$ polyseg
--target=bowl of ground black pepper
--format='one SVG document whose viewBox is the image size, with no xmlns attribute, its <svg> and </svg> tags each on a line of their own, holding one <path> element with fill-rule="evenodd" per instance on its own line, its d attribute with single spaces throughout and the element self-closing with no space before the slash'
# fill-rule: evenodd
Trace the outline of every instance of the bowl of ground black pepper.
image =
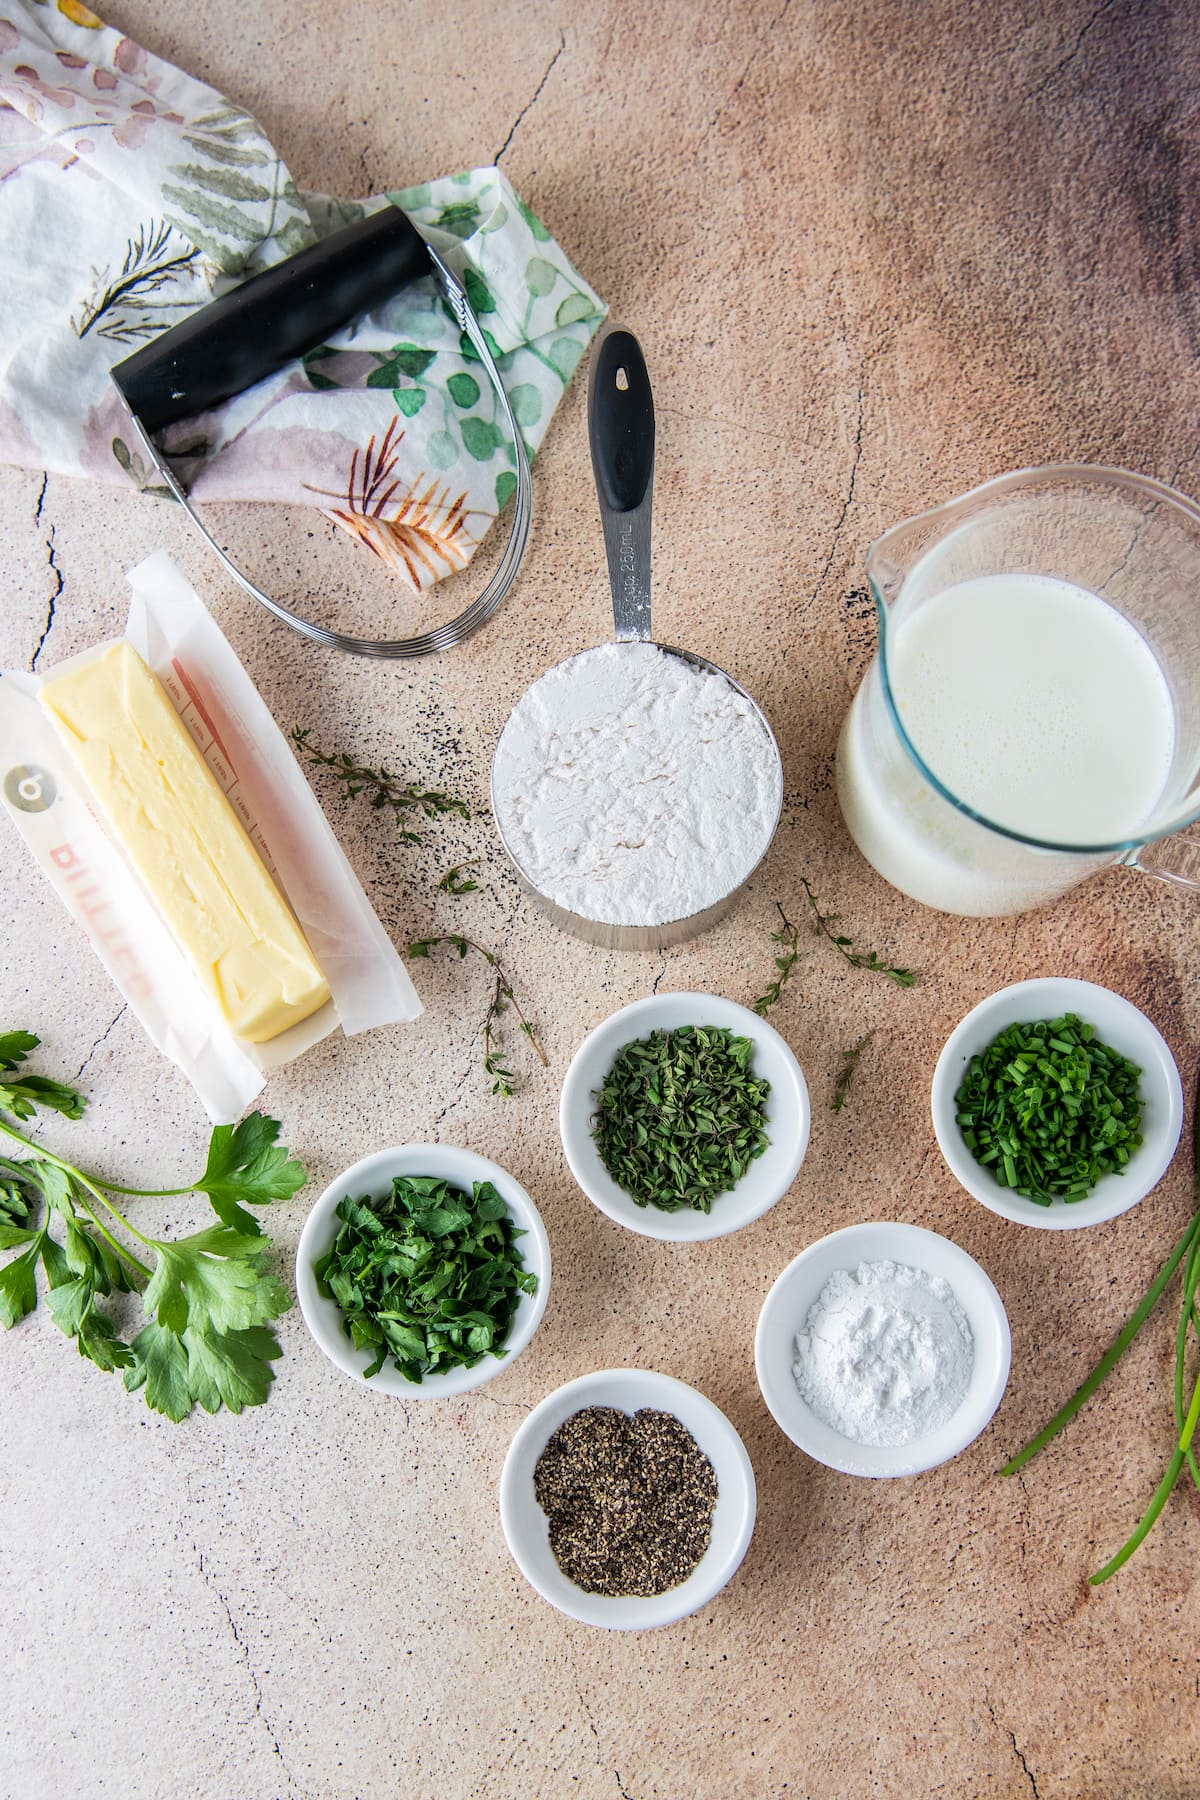
<svg viewBox="0 0 1200 1800">
<path fill-rule="evenodd" d="M 709 1603 L 731 1579 L 744 1557 L 755 1525 L 756 1491 L 753 1470 L 739 1435 L 723 1413 L 696 1389 L 671 1377 L 647 1370 L 615 1369 L 587 1374 L 553 1391 L 527 1417 L 510 1445 L 500 1483 L 500 1509 L 505 1538 L 521 1572 L 541 1596 L 572 1619 L 614 1630 L 651 1629 L 675 1622 Z"/>
<path fill-rule="evenodd" d="M 728 1235 L 762 1216 L 785 1194 L 798 1173 L 807 1149 L 812 1114 L 806 1081 L 796 1057 L 778 1031 L 746 1007 L 707 992 L 680 992 L 650 996 L 618 1010 L 594 1029 L 577 1050 L 564 1081 L 560 1104 L 560 1130 L 565 1154 L 575 1180 L 591 1202 L 610 1219 L 642 1235 L 662 1240 L 692 1242 Z"/>
</svg>

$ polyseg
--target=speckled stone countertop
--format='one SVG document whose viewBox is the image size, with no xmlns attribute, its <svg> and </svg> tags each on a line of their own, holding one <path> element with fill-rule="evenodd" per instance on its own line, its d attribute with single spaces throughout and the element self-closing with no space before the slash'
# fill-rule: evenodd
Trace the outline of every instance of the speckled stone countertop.
<svg viewBox="0 0 1200 1800">
<path fill-rule="evenodd" d="M 341 840 L 394 940 L 455 928 L 502 948 L 552 1063 L 495 1100 L 479 1067 L 484 969 L 437 959 L 416 968 L 426 1012 L 415 1025 L 326 1042 L 271 1080 L 265 1097 L 311 1180 L 271 1224 L 285 1272 L 309 1201 L 368 1149 L 431 1136 L 477 1148 L 510 1168 L 542 1209 L 555 1254 L 551 1304 L 535 1345 L 482 1392 L 433 1407 L 372 1396 L 324 1361 L 293 1310 L 269 1406 L 170 1425 L 72 1353 L 42 1310 L 0 1341 L 0 1575 L 5 1633 L 0 1788 L 8 1796 L 418 1796 L 420 1800 L 928 1795 L 1184 1800 L 1200 1787 L 1200 1500 L 1182 1485 L 1137 1559 L 1100 1591 L 1084 1580 L 1137 1519 L 1169 1452 L 1172 1320 L 1159 1314 L 1069 1435 L 1012 1482 L 997 1467 L 1060 1403 L 1108 1341 L 1191 1211 L 1189 1153 L 1132 1214 L 1082 1233 L 1022 1231 L 970 1202 L 943 1166 L 928 1123 L 928 1079 L 944 1036 L 977 998 L 1014 978 L 1059 972 L 1108 983 L 1151 1013 L 1191 1085 L 1200 1034 L 1194 901 L 1124 870 L 1104 874 L 1046 911 L 997 922 L 959 921 L 912 905 L 873 874 L 845 835 L 830 780 L 837 728 L 874 644 L 862 552 L 879 530 L 998 471 L 1047 460 L 1115 462 L 1194 489 L 1200 484 L 1200 251 L 1195 212 L 1200 35 L 1183 0 L 826 5 L 412 0 L 337 13 L 314 0 L 113 0 L 109 20 L 253 109 L 303 186 L 351 196 L 495 159 L 645 349 L 657 399 L 656 626 L 742 680 L 771 717 L 785 759 L 785 817 L 770 855 L 734 917 L 667 956 L 605 953 L 555 933 L 518 894 L 487 819 L 488 758 L 512 702 L 548 664 L 607 635 L 607 592 L 577 378 L 537 460 L 534 537 L 520 586 L 489 629 L 436 663 L 378 666 L 319 652 L 244 600 L 170 508 L 28 471 L 0 470 L 1 667 L 44 666 L 122 626 L 127 567 L 165 546 L 207 598 L 278 720 L 468 795 L 476 815 L 410 848 L 317 783 Z M 558 1144 L 557 1086 L 580 1037 L 614 1007 L 657 988 L 706 988 L 748 1002 L 770 974 L 776 899 L 800 917 L 802 874 L 860 940 L 924 973 L 908 994 L 845 966 L 813 940 L 773 1016 L 808 1071 L 815 1117 L 810 1154 L 785 1200 L 737 1236 L 691 1247 L 645 1242 L 603 1219 L 573 1186 Z M 742 1571 L 707 1610 L 652 1636 L 605 1635 L 565 1620 L 527 1588 L 504 1548 L 495 1495 L 506 1446 L 528 1408 L 569 1376 L 628 1362 L 692 1381 L 726 1411 L 745 1439 L 759 1483 L 759 1522 Z M 951 1236 L 988 1269 L 1012 1321 L 1013 1377 L 992 1427 L 952 1464 L 894 1484 L 857 1481 L 808 1462 L 765 1413 L 753 1375 L 753 1325 L 772 1279 L 802 1246 L 870 1216 L 907 1219 Z M 41 1032 L 40 1067 L 78 1079 L 92 1098 L 83 1122 L 46 1131 L 136 1183 L 190 1175 L 208 1135 L 193 1093 L 152 1048 L 9 834 L 1 1022 Z M 398 590 L 313 516 L 226 506 L 216 515 L 223 542 L 281 593 L 342 603 L 365 629 L 388 620 Z M 840 1049 L 874 1028 L 845 1111 L 828 1109 Z M 445 866 L 481 856 L 481 891 L 456 901 L 434 887 Z"/>
</svg>

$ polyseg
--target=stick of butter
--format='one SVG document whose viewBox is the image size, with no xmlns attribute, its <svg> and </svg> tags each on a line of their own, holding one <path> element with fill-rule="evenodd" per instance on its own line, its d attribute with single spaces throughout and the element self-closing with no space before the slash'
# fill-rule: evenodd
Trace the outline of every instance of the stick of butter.
<svg viewBox="0 0 1200 1800">
<path fill-rule="evenodd" d="M 87 661 L 43 683 L 39 698 L 83 778 L 99 812 L 233 1032 L 251 1043 L 264 1043 L 310 1015 L 329 999 L 329 988 L 296 921 L 216 779 L 153 673 L 129 643 L 120 639 Z"/>
</svg>

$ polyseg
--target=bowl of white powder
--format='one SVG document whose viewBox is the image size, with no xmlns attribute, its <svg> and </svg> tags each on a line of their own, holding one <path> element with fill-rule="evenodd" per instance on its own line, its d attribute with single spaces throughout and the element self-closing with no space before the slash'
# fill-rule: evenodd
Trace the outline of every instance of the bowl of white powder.
<svg viewBox="0 0 1200 1800">
<path fill-rule="evenodd" d="M 491 770 L 491 804 L 502 841 L 532 899 L 558 924 L 593 943 L 620 949 L 663 948 L 694 936 L 728 911 L 769 848 L 781 813 L 783 786 L 779 750 L 763 713 L 741 686 L 705 660 L 646 641 L 622 641 L 586 650 L 549 669 L 519 699 L 499 738 Z"/>
<path fill-rule="evenodd" d="M 769 1410 L 784 1433 L 814 1460 L 844 1473 L 875 1478 L 897 1477 L 927 1470 L 956 1456 L 981 1433 L 994 1414 L 1007 1384 L 1011 1351 L 1009 1327 L 1001 1297 L 979 1264 L 952 1241 L 922 1228 L 895 1222 L 872 1222 L 837 1231 L 809 1246 L 784 1269 L 767 1296 L 757 1325 L 755 1353 L 758 1382 Z"/>
</svg>

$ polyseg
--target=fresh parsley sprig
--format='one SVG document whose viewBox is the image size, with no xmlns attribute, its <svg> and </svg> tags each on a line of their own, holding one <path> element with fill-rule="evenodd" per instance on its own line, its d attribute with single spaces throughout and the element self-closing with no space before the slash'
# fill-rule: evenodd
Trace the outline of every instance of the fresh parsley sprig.
<svg viewBox="0 0 1200 1800">
<path fill-rule="evenodd" d="M 391 809 L 396 819 L 398 840 L 404 843 L 419 843 L 424 835 L 405 822 L 405 816 L 417 812 L 429 820 L 448 813 L 469 820 L 469 809 L 464 801 L 439 790 L 425 789 L 415 783 L 405 781 L 383 768 L 376 770 L 361 764 L 344 752 L 325 752 L 310 742 L 311 729 L 296 726 L 291 734 L 293 743 L 312 765 L 329 769 L 342 785 L 349 799 L 364 795 L 374 809 Z"/>
<path fill-rule="evenodd" d="M 506 1097 L 511 1096 L 516 1077 L 506 1065 L 495 1024 L 510 1004 L 516 1014 L 521 1032 L 526 1036 L 543 1066 L 549 1068 L 548 1059 L 535 1031 L 516 998 L 510 981 L 498 957 L 479 943 L 460 934 L 442 934 L 414 941 L 407 946 L 409 958 L 428 958 L 432 950 L 443 945 L 453 948 L 462 960 L 472 951 L 482 957 L 493 971 L 493 986 L 483 1025 L 483 1068 L 492 1081 L 491 1093 Z"/>
<path fill-rule="evenodd" d="M 178 1422 L 197 1404 L 212 1413 L 224 1405 L 235 1412 L 267 1400 L 280 1345 L 270 1323 L 291 1306 L 290 1297 L 269 1269 L 270 1240 L 246 1207 L 289 1198 L 304 1184 L 304 1168 L 277 1142 L 279 1123 L 256 1112 L 238 1124 L 213 1130 L 205 1171 L 184 1189 L 131 1189 L 80 1168 L 51 1152 L 0 1116 L 0 1133 L 27 1154 L 0 1157 L 0 1249 L 19 1252 L 0 1269 L 0 1326 L 11 1327 L 37 1308 L 39 1267 L 51 1316 L 84 1357 L 106 1371 L 121 1370 L 128 1391 L 144 1388 L 147 1406 Z M 180 1239 L 147 1236 L 119 1210 L 112 1197 L 163 1198 L 205 1192 L 216 1216 L 211 1225 Z M 0 1108 L 24 1121 L 40 1106 L 79 1118 L 85 1096 L 60 1084 L 24 1075 L 0 1088 Z M 116 1292 L 140 1294 L 146 1322 L 129 1343 L 97 1303 Z M 0 1036 L 0 1057 L 10 1075 L 40 1041 L 30 1032 Z"/>
</svg>

